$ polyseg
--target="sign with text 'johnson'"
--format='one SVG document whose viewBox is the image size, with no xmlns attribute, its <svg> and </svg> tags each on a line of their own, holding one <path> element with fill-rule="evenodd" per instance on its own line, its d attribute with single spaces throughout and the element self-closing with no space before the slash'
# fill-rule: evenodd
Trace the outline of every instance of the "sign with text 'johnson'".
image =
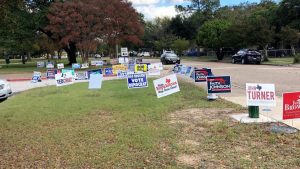
<svg viewBox="0 0 300 169">
<path fill-rule="evenodd" d="M 206 80 L 207 76 L 211 75 L 211 69 L 195 69 L 195 75 L 194 73 L 195 78 L 195 82 L 206 82 Z"/>
<path fill-rule="evenodd" d="M 148 87 L 148 84 L 147 77 L 146 73 L 135 73 L 133 74 L 129 74 L 127 75 L 128 79 L 127 77 L 128 87 L 129 89 L 136 88 L 144 88 Z"/>
<path fill-rule="evenodd" d="M 246 86 L 246 92 L 247 102 L 247 106 L 259 106 L 272 107 L 276 106 L 275 95 L 275 85 L 273 84 L 267 84 L 251 83 L 247 83 Z"/>
<path fill-rule="evenodd" d="M 283 96 L 283 120 L 291 119 L 300 118 L 300 92 L 294 92 L 292 93 L 284 93 Z"/>
<path fill-rule="evenodd" d="M 172 75 L 167 76 L 153 81 L 156 93 L 158 98 L 164 97 L 180 91 L 179 86 L 177 79 L 176 74 L 172 74 Z"/>
<path fill-rule="evenodd" d="M 231 83 L 230 76 L 208 76 L 207 79 L 207 86 L 208 92 L 209 94 L 214 93 L 230 93 L 231 91 Z"/>
</svg>

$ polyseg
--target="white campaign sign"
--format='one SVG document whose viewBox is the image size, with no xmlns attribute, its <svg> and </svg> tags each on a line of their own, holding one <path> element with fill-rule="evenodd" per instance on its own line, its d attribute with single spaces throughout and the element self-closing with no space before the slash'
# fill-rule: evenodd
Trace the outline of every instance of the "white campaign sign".
<svg viewBox="0 0 300 169">
<path fill-rule="evenodd" d="M 73 74 L 72 76 L 71 72 L 67 72 L 64 74 L 60 73 L 55 75 L 56 85 L 57 87 L 69 85 L 74 83 Z"/>
<path fill-rule="evenodd" d="M 159 68 L 155 65 L 151 64 L 152 65 L 148 65 L 148 75 L 151 76 L 160 76 L 160 72 Z"/>
<path fill-rule="evenodd" d="M 177 79 L 176 74 L 172 74 L 172 75 L 167 76 L 153 81 L 156 93 L 158 98 L 160 98 L 180 91 L 179 86 Z"/>
<path fill-rule="evenodd" d="M 150 64 L 154 66 L 154 68 L 161 70 L 163 70 L 163 66 L 162 63 L 152 63 Z"/>
<path fill-rule="evenodd" d="M 57 68 L 60 69 L 64 69 L 64 64 L 62 63 L 58 64 L 57 63 Z"/>
<path fill-rule="evenodd" d="M 126 46 L 125 48 L 121 48 L 121 56 L 126 57 L 124 56 L 128 56 L 128 48 Z"/>
<path fill-rule="evenodd" d="M 267 84 L 251 83 L 247 83 L 246 86 L 246 92 L 247 102 L 247 106 L 261 106 L 270 107 L 274 107 L 276 106 L 275 95 L 275 85 L 273 84 Z"/>
<path fill-rule="evenodd" d="M 90 75 L 89 84 L 89 89 L 101 89 L 102 86 L 103 76 L 102 74 L 92 74 Z"/>
</svg>

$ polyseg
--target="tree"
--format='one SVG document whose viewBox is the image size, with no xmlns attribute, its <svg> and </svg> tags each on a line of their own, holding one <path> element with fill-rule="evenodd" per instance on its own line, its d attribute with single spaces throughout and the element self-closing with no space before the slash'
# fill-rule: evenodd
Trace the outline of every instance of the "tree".
<svg viewBox="0 0 300 169">
<path fill-rule="evenodd" d="M 279 35 L 280 38 L 283 43 L 291 46 L 292 52 L 292 53 L 295 57 L 296 54 L 294 45 L 295 46 L 298 42 L 299 40 L 298 31 L 295 29 L 293 29 L 287 26 L 288 27 L 283 27 Z"/>
<path fill-rule="evenodd" d="M 230 27 L 230 23 L 228 21 L 224 20 L 214 19 L 216 20 L 208 21 L 199 29 L 197 37 L 197 41 L 198 45 L 203 45 L 204 47 L 216 49 L 217 51 L 217 56 L 218 60 L 222 60 L 223 58 L 223 53 L 221 52 L 221 48 L 224 47 L 224 42 L 222 38 L 223 33 L 224 35 L 225 30 L 229 28 Z"/>
<path fill-rule="evenodd" d="M 78 1 L 74 1 L 56 2 L 51 4 L 48 15 L 49 23 L 44 30 L 51 38 L 59 42 L 64 48 L 64 49 L 68 54 L 70 64 L 76 63 L 76 49 L 79 48 L 86 53 L 96 50 L 96 43 L 100 41 L 113 46 L 124 41 L 128 41 L 134 43 L 140 43 L 140 37 L 143 33 L 143 29 L 139 21 L 139 16 L 138 14 L 129 2 L 117 0 L 80 0 Z"/>
<path fill-rule="evenodd" d="M 183 51 L 188 49 L 189 45 L 189 41 L 188 41 L 184 39 L 177 39 L 173 42 L 172 46 L 172 50 L 173 48 L 177 53 L 179 56 L 182 56 Z"/>
</svg>

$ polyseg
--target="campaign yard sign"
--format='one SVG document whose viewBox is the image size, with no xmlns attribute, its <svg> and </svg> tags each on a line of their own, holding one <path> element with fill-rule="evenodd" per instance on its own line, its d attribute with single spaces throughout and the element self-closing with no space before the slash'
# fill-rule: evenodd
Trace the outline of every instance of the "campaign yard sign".
<svg viewBox="0 0 300 169">
<path fill-rule="evenodd" d="M 207 86 L 208 92 L 209 94 L 218 93 L 230 93 L 231 91 L 231 83 L 230 76 L 208 76 L 207 79 Z"/>
<path fill-rule="evenodd" d="M 89 68 L 89 63 L 84 63 L 81 65 L 81 69 L 85 69 Z"/>
<path fill-rule="evenodd" d="M 119 57 L 118 60 L 119 63 L 122 64 L 127 64 L 129 61 L 128 57 Z"/>
<path fill-rule="evenodd" d="M 185 74 L 187 70 L 187 66 L 186 65 L 182 65 L 181 67 L 181 71 L 178 73 L 182 74 Z"/>
<path fill-rule="evenodd" d="M 151 65 L 153 65 L 155 69 L 162 70 L 163 70 L 163 66 L 162 63 L 151 63 Z"/>
<path fill-rule="evenodd" d="M 70 72 L 73 77 L 75 76 L 75 72 L 74 69 L 62 69 L 62 74 L 67 74 L 65 73 Z"/>
<path fill-rule="evenodd" d="M 173 69 L 173 72 L 176 73 L 180 73 L 181 71 L 181 69 L 182 65 L 180 65 L 176 64 Z"/>
<path fill-rule="evenodd" d="M 101 89 L 102 86 L 103 76 L 102 74 L 92 74 L 90 75 L 89 84 L 89 89 Z"/>
<path fill-rule="evenodd" d="M 91 62 L 91 66 L 103 66 L 104 62 L 101 60 L 92 60 Z"/>
<path fill-rule="evenodd" d="M 137 88 L 144 88 L 148 87 L 148 84 L 147 77 L 146 73 L 136 73 L 132 74 L 128 74 L 127 77 L 128 89 Z"/>
<path fill-rule="evenodd" d="M 113 71 L 114 72 L 112 73 L 116 75 L 120 69 L 122 71 L 127 71 L 127 66 L 120 64 L 118 65 L 113 65 L 112 67 Z"/>
<path fill-rule="evenodd" d="M 87 72 L 76 72 L 75 75 L 75 80 L 87 80 L 88 79 Z"/>
<path fill-rule="evenodd" d="M 31 82 L 34 83 L 41 82 L 41 72 L 34 72 L 33 75 Z"/>
<path fill-rule="evenodd" d="M 60 73 L 55 75 L 56 85 L 57 87 L 69 85 L 74 83 L 73 78 L 73 74 L 72 76 L 71 72 L 67 72 L 64 74 L 65 73 Z"/>
<path fill-rule="evenodd" d="M 102 69 L 98 69 L 94 70 L 91 70 L 87 71 L 88 79 L 89 79 L 91 74 L 102 74 Z"/>
<path fill-rule="evenodd" d="M 283 120 L 293 119 L 300 118 L 300 92 L 293 92 L 291 93 L 284 93 L 283 96 Z"/>
<path fill-rule="evenodd" d="M 135 64 L 128 64 L 128 71 L 133 72 L 135 71 Z"/>
<path fill-rule="evenodd" d="M 195 69 L 194 72 L 194 76 L 195 82 L 206 82 L 207 76 L 211 75 L 211 69 Z"/>
<path fill-rule="evenodd" d="M 148 75 L 151 76 L 160 76 L 160 71 L 158 66 L 157 68 L 157 65 L 150 64 L 149 66 L 148 64 Z"/>
<path fill-rule="evenodd" d="M 113 69 L 111 68 L 105 68 L 105 75 L 110 76 L 114 75 L 113 74 Z"/>
<path fill-rule="evenodd" d="M 187 67 L 185 75 L 187 76 L 190 75 L 192 68 L 190 65 L 189 67 Z"/>
<path fill-rule="evenodd" d="M 122 48 L 121 49 L 121 56 L 123 57 L 128 56 L 128 48 L 126 47 Z"/>
<path fill-rule="evenodd" d="M 57 74 L 57 70 L 55 69 L 48 69 L 46 73 L 47 80 L 48 79 L 55 79 L 55 74 Z"/>
<path fill-rule="evenodd" d="M 172 74 L 172 75 L 167 76 L 153 81 L 156 93 L 158 98 L 164 97 L 180 91 L 179 85 L 177 79 L 176 74 Z"/>
<path fill-rule="evenodd" d="M 48 62 L 46 66 L 47 69 L 53 69 L 54 67 L 54 63 L 52 62 Z"/>
<path fill-rule="evenodd" d="M 79 63 L 73 63 L 72 65 L 72 69 L 80 69 L 81 68 L 81 64 Z"/>
<path fill-rule="evenodd" d="M 128 72 L 127 71 L 119 70 L 117 74 L 117 77 L 120 79 L 126 79 L 127 77 Z"/>
<path fill-rule="evenodd" d="M 45 62 L 37 62 L 37 68 L 44 68 L 45 66 Z"/>
<path fill-rule="evenodd" d="M 64 64 L 63 63 L 59 63 L 58 65 L 57 63 L 57 69 L 64 69 Z"/>
<path fill-rule="evenodd" d="M 246 83 L 246 92 L 247 102 L 247 106 L 257 106 L 272 107 L 276 106 L 275 95 L 275 85 L 273 84 L 268 84 L 250 83 Z"/>
<path fill-rule="evenodd" d="M 135 67 L 135 72 L 147 72 L 147 64 L 136 64 Z"/>
</svg>

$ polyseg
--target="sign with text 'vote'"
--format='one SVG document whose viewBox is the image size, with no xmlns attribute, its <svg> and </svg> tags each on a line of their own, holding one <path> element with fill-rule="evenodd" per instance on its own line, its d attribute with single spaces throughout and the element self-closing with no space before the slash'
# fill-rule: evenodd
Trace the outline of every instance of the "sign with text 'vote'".
<svg viewBox="0 0 300 169">
<path fill-rule="evenodd" d="M 147 77 L 146 73 L 136 73 L 132 74 L 128 74 L 127 77 L 128 89 L 137 88 L 144 88 L 148 87 L 148 84 Z"/>
</svg>

